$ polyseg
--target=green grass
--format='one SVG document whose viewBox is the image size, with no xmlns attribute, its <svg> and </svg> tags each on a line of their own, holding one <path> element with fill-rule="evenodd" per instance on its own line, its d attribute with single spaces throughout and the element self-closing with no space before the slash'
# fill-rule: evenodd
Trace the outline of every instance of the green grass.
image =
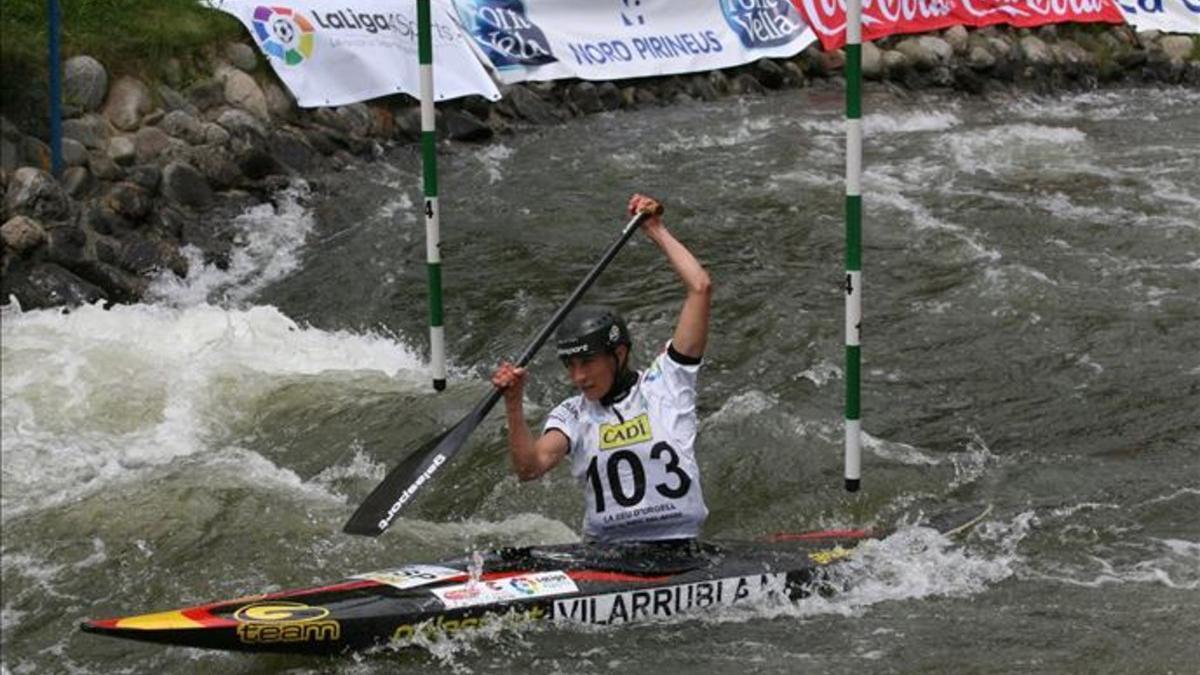
<svg viewBox="0 0 1200 675">
<path fill-rule="evenodd" d="M 82 53 L 93 56 L 103 63 L 113 77 L 132 73 L 152 80 L 160 74 L 164 63 L 170 58 L 177 58 L 187 68 L 204 49 L 245 35 L 245 30 L 235 18 L 225 13 L 203 7 L 197 0 L 60 0 L 60 45 L 63 60 Z M 37 116 L 45 116 L 48 85 L 48 28 L 47 0 L 0 0 L 0 112 L 17 122 L 36 123 Z"/>
</svg>

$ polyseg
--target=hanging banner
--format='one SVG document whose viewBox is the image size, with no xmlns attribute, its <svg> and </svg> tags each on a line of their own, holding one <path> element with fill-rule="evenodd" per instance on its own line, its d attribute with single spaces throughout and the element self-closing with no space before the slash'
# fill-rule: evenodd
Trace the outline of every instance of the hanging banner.
<svg viewBox="0 0 1200 675">
<path fill-rule="evenodd" d="M 1120 24 L 1125 21 L 1113 0 L 864 0 L 862 10 L 862 38 L 864 42 L 895 34 L 925 33 L 957 25 L 977 27 L 1002 24 L 1025 28 L 1064 22 L 1088 23 L 1097 22 Z M 815 32 L 825 51 L 841 48 L 845 43 L 846 9 L 844 0 L 791 0 Z"/>
<path fill-rule="evenodd" d="M 288 87 L 301 107 L 337 106 L 398 93 L 420 97 L 416 3 L 379 0 L 284 0 L 270 3 L 251 0 L 208 0 L 208 6 L 237 17 L 255 40 L 281 81 Z M 450 6 L 444 1 L 434 2 L 432 22 L 435 100 L 444 100 L 475 94 L 495 100 L 501 95 L 454 20 Z"/>
<path fill-rule="evenodd" d="M 794 56 L 816 39 L 789 0 L 616 0 L 606 2 L 559 0 L 453 0 L 462 26 L 503 83 L 569 78 L 612 80 L 712 70 L 736 66 L 763 58 Z"/>
<path fill-rule="evenodd" d="M 1154 30 L 1171 33 L 1200 34 L 1200 0 L 1118 0 L 1118 5 L 1127 22 L 1139 31 Z"/>
</svg>

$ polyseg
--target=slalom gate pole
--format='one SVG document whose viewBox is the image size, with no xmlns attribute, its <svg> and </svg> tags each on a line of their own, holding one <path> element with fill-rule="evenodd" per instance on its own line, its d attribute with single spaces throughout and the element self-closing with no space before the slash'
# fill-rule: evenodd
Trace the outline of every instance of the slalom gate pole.
<svg viewBox="0 0 1200 675">
<path fill-rule="evenodd" d="M 427 264 L 429 292 L 430 336 L 430 364 L 434 390 L 441 391 L 446 388 L 446 376 L 440 252 L 440 214 L 438 201 L 435 112 L 434 101 L 432 54 L 431 0 L 417 0 L 418 36 L 418 52 L 420 68 L 421 122 L 421 137 Z"/>
<path fill-rule="evenodd" d="M 847 0 L 847 30 L 845 50 L 846 112 L 846 182 L 845 223 L 846 232 L 845 329 L 845 376 L 846 380 L 844 477 L 846 491 L 855 492 L 860 488 L 861 458 L 860 376 L 861 355 L 860 348 L 862 309 L 861 245 L 862 229 L 861 173 L 862 169 L 861 74 L 861 34 L 862 0 Z"/>
</svg>

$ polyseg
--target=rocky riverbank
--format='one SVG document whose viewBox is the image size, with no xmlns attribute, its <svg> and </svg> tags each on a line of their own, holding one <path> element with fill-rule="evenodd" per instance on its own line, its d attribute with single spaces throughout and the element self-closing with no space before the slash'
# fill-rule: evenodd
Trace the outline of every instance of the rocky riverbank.
<svg viewBox="0 0 1200 675">
<path fill-rule="evenodd" d="M 372 162 L 388 144 L 418 142 L 419 106 L 411 97 L 399 96 L 337 108 L 299 109 L 251 45 L 238 43 L 215 48 L 192 64 L 167 63 L 163 80 L 151 83 L 129 75 L 113 78 L 104 66 L 88 56 L 76 56 L 65 63 L 64 170 L 57 179 L 49 173 L 50 151 L 44 140 L 21 132 L 35 123 L 0 118 L 0 170 L 2 259 L 0 263 L 0 297 L 28 309 L 96 302 L 136 302 L 144 296 L 152 278 L 163 273 L 186 277 L 190 260 L 226 266 L 235 243 L 230 220 L 250 205 L 267 202 L 296 176 L 316 180 L 312 198 L 320 199 L 319 176 L 354 162 Z M 998 91 L 1027 91 L 1042 94 L 1115 85 L 1161 84 L 1200 87 L 1200 42 L 1195 37 L 1134 32 L 1127 27 L 1063 25 L 1030 30 L 952 28 L 937 34 L 895 37 L 864 45 L 863 66 L 868 85 L 920 90 L 939 88 L 977 95 Z M 762 61 L 731 70 L 621 82 L 566 81 L 507 86 L 497 103 L 474 97 L 438 105 L 439 136 L 452 142 L 478 143 L 534 125 L 558 124 L 576 116 L 645 106 L 678 104 L 808 86 L 842 75 L 842 52 L 823 53 L 815 45 L 793 59 Z M 183 247 L 194 247 L 200 255 L 185 256 Z"/>
</svg>

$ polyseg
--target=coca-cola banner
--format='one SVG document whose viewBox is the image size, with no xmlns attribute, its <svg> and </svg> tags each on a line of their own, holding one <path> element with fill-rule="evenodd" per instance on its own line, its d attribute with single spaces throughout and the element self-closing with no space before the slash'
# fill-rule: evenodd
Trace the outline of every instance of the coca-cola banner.
<svg viewBox="0 0 1200 675">
<path fill-rule="evenodd" d="M 572 78 L 610 80 L 720 69 L 770 57 L 785 57 L 795 55 L 816 40 L 789 0 L 454 0 L 459 21 L 502 82 Z"/>
<path fill-rule="evenodd" d="M 1200 34 L 1200 0 L 1118 0 L 1118 5 L 1128 23 L 1139 30 L 1157 30 L 1170 33 L 1183 33 Z"/>
<path fill-rule="evenodd" d="M 237 17 L 254 38 L 269 63 L 302 107 L 336 106 L 402 92 L 419 98 L 420 88 L 415 2 L 394 3 L 388 0 L 275 0 L 269 4 L 255 0 L 207 0 L 206 5 Z M 462 34 L 447 0 L 438 0 L 433 4 L 432 31 L 435 58 L 434 99 L 441 100 L 476 94 L 496 100 L 500 96 L 492 79 L 474 54 L 469 39 Z"/>
<path fill-rule="evenodd" d="M 868 41 L 895 34 L 921 33 L 942 29 L 953 25 L 980 26 L 1003 24 L 1019 27 L 1030 27 L 1063 22 L 1086 22 L 1124 23 L 1124 18 L 1113 0 L 863 0 L 862 19 L 862 40 Z M 846 0 L 791 0 L 815 32 L 825 50 L 841 48 L 846 42 Z"/>
</svg>

